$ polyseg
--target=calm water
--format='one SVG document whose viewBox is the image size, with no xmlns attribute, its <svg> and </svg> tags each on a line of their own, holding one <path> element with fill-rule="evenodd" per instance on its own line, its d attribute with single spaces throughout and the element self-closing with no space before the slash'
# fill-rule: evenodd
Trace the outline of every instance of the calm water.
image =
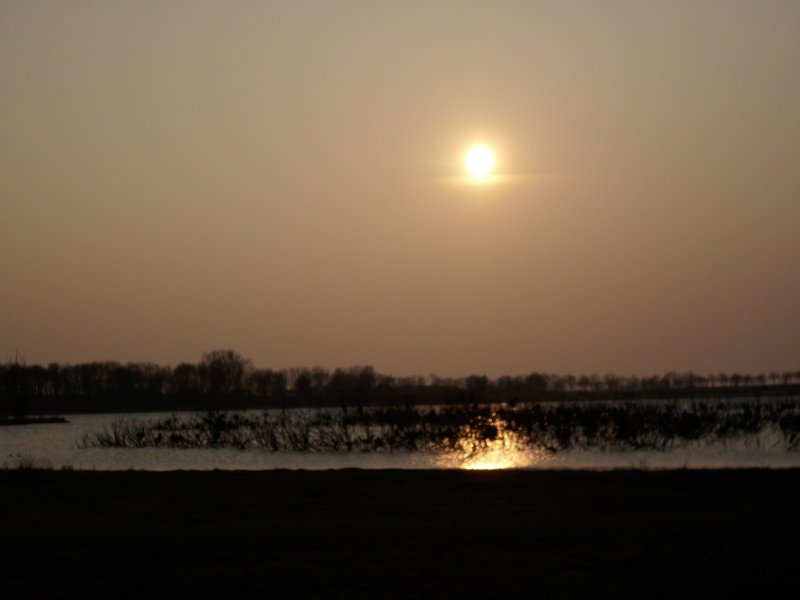
<svg viewBox="0 0 800 600">
<path fill-rule="evenodd" d="M 70 424 L 59 424 L 0 427 L 0 468 L 15 468 L 22 461 L 56 468 L 69 467 L 77 469 L 112 470 L 199 470 L 328 469 L 351 468 L 377 469 L 386 468 L 410 469 L 451 468 L 480 469 L 497 468 L 564 469 L 766 467 L 777 468 L 800 467 L 800 452 L 785 451 L 779 444 L 777 436 L 768 432 L 743 440 L 699 444 L 685 448 L 663 451 L 623 451 L 573 450 L 555 453 L 510 448 L 502 444 L 476 455 L 467 456 L 450 453 L 392 452 L 368 453 L 328 453 L 318 452 L 296 453 L 271 452 L 263 450 L 177 449 L 78 448 L 76 442 L 84 433 L 100 429 L 123 415 L 69 415 Z M 149 413 L 123 416 L 145 420 L 166 416 Z"/>
</svg>

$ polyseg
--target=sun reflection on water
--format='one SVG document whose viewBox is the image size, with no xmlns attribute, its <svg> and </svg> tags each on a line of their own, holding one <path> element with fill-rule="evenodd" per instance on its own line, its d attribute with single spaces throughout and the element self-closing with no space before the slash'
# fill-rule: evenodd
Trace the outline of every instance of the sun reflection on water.
<svg viewBox="0 0 800 600">
<path fill-rule="evenodd" d="M 516 453 L 506 451 L 496 452 L 490 451 L 471 458 L 464 459 L 459 468 L 467 470 L 494 470 L 516 468 L 531 466 L 527 456 L 517 456 Z"/>
<path fill-rule="evenodd" d="M 456 441 L 455 450 L 442 456 L 439 462 L 442 467 L 470 470 L 493 470 L 523 468 L 532 468 L 542 459 L 540 453 L 526 444 L 512 431 L 508 429 L 506 422 L 492 414 L 492 417 L 482 422 L 462 428 Z"/>
</svg>

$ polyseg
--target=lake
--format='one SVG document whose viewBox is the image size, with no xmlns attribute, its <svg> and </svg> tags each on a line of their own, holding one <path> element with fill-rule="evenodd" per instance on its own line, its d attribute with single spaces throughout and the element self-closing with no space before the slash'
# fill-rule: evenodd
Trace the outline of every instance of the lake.
<svg viewBox="0 0 800 600">
<path fill-rule="evenodd" d="M 703 441 L 665 449 L 611 449 L 573 448 L 557 451 L 521 446 L 500 438 L 473 452 L 416 451 L 342 452 L 311 451 L 307 452 L 272 451 L 258 448 L 239 449 L 223 448 L 82 448 L 77 445 L 84 434 L 100 431 L 121 418 L 154 421 L 176 413 L 147 413 L 134 415 L 104 414 L 68 416 L 70 423 L 0 427 L 0 468 L 14 468 L 27 464 L 45 467 L 93 470 L 244 470 L 299 469 L 315 470 L 351 468 L 374 469 L 488 469 L 507 468 L 534 469 L 616 469 L 637 468 L 660 469 L 747 468 L 758 467 L 781 468 L 800 467 L 800 451 L 786 449 L 777 430 L 769 429 L 734 439 Z M 194 413 L 178 413 L 179 418 L 190 418 Z"/>
</svg>

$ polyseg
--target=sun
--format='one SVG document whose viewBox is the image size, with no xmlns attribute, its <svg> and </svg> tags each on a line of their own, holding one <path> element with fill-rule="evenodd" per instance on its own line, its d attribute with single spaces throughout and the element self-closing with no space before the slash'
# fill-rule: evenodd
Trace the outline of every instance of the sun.
<svg viewBox="0 0 800 600">
<path fill-rule="evenodd" d="M 495 162 L 494 155 L 491 149 L 485 146 L 473 146 L 466 153 L 464 161 L 465 166 L 470 173 L 475 177 L 481 179 L 486 178 L 489 174 L 493 167 Z"/>
</svg>

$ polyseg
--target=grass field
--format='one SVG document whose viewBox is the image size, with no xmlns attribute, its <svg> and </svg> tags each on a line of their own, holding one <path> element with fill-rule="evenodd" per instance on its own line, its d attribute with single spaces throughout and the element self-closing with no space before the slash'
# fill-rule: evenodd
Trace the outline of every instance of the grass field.
<svg viewBox="0 0 800 600">
<path fill-rule="evenodd" d="M 4 598 L 109 597 L 219 598 L 248 597 L 344 598 L 487 597 L 530 598 L 663 595 L 700 596 L 755 586 L 758 593 L 792 594 L 800 565 L 800 470 L 555 472 L 345 471 L 199 472 L 0 472 L 0 573 Z"/>
</svg>

